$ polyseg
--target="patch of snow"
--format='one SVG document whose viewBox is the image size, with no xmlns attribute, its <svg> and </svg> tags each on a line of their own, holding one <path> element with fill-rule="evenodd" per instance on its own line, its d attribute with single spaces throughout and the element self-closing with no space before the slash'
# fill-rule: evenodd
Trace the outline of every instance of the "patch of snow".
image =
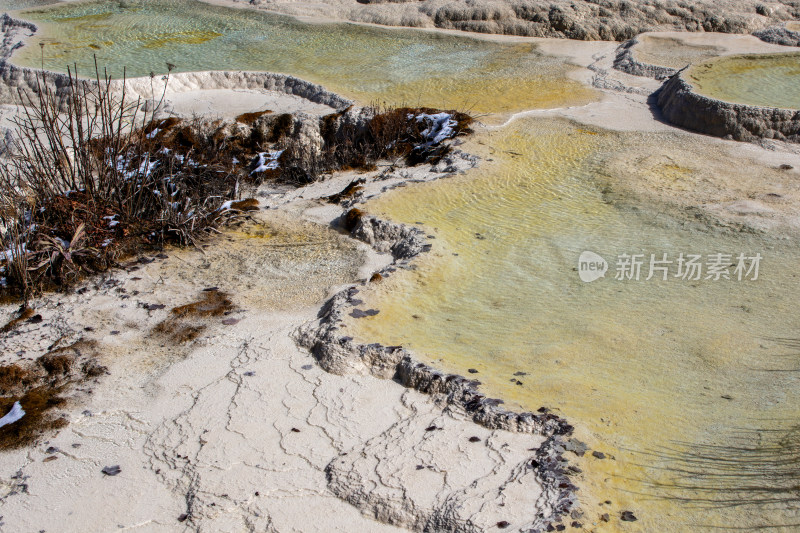
<svg viewBox="0 0 800 533">
<path fill-rule="evenodd" d="M 279 166 L 278 159 L 283 152 L 283 150 L 277 150 L 275 151 L 262 152 L 258 154 L 258 161 L 255 169 L 250 172 L 251 175 L 269 170 L 277 169 Z"/>
<path fill-rule="evenodd" d="M 453 119 L 451 114 L 443 112 L 435 114 L 420 114 L 415 117 L 418 122 L 425 121 L 428 127 L 420 133 L 426 138 L 426 146 L 430 146 L 435 145 L 447 139 L 455 136 L 455 128 L 458 123 Z"/>
<path fill-rule="evenodd" d="M 4 416 L 0 420 L 0 427 L 13 423 L 19 420 L 26 414 L 18 401 L 16 401 L 9 412 Z"/>
</svg>

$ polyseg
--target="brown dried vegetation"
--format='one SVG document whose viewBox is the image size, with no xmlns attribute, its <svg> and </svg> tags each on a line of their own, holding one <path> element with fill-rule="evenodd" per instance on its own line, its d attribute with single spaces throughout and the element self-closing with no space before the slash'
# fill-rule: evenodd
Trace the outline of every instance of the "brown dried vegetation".
<svg viewBox="0 0 800 533">
<path fill-rule="evenodd" d="M 0 413 L 4 414 L 12 408 L 15 402 L 19 402 L 26 414 L 19 420 L 0 428 L 0 450 L 19 448 L 30 444 L 42 436 L 67 425 L 68 421 L 64 414 L 57 411 L 65 405 L 75 385 L 106 373 L 106 369 L 96 361 L 96 343 L 89 341 L 79 340 L 71 345 L 53 350 L 39 357 L 36 361 L 25 364 L 13 364 L 0 366 Z"/>
<path fill-rule="evenodd" d="M 154 334 L 165 337 L 175 344 L 183 344 L 194 340 L 206 329 L 206 325 L 198 321 L 198 319 L 225 315 L 236 308 L 226 293 L 216 290 L 211 290 L 202 292 L 202 296 L 199 300 L 172 309 L 168 318 L 156 325 L 153 329 Z"/>
</svg>

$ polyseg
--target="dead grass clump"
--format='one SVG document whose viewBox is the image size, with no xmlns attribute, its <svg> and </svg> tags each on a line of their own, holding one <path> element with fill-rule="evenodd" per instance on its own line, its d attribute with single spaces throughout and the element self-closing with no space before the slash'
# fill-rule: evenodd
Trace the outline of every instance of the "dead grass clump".
<svg viewBox="0 0 800 533">
<path fill-rule="evenodd" d="M 238 115 L 235 119 L 236 121 L 247 125 L 251 125 L 259 118 L 265 115 L 273 113 L 271 110 L 262 110 L 264 111 L 252 112 L 245 113 Z"/>
<path fill-rule="evenodd" d="M 346 213 L 344 223 L 344 227 L 349 231 L 353 231 L 356 227 L 359 222 L 364 216 L 364 212 L 356 208 L 352 208 Z"/>
<path fill-rule="evenodd" d="M 112 266 L 120 256 L 135 253 L 144 247 L 161 246 L 165 243 L 192 244 L 235 213 L 218 210 L 223 201 L 235 198 L 240 190 L 239 181 L 232 173 L 232 162 L 218 159 L 225 151 L 209 142 L 210 135 L 175 118 L 157 120 L 140 99 L 134 102 L 111 89 L 111 80 L 97 71 L 95 81 L 83 81 L 69 71 L 66 87 L 55 88 L 45 73 L 38 73 L 34 92 L 19 94 L 25 104 L 24 114 L 16 123 L 19 134 L 12 157 L 0 165 L 0 225 L 3 229 L 0 258 L 3 269 L 3 293 L 14 293 L 26 301 L 33 292 L 72 285 L 83 276 Z"/>
<path fill-rule="evenodd" d="M 260 207 L 258 200 L 254 198 L 250 198 L 242 200 L 233 202 L 230 205 L 230 209 L 246 212 L 249 211 L 257 211 Z"/>
</svg>

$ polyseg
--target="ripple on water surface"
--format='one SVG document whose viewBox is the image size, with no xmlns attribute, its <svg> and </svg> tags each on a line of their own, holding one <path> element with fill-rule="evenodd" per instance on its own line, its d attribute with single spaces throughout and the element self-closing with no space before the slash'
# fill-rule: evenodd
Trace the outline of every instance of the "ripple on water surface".
<svg viewBox="0 0 800 533">
<path fill-rule="evenodd" d="M 688 226 L 671 217 L 608 204 L 601 189 L 611 171 L 604 161 L 634 144 L 624 136 L 583 129 L 565 122 L 525 120 L 478 139 L 474 146 L 488 159 L 466 176 L 398 190 L 366 206 L 369 212 L 407 223 L 422 223 L 435 234 L 434 251 L 416 270 L 395 275 L 372 290 L 367 305 L 380 309 L 379 315 L 352 321 L 348 328 L 363 340 L 405 345 L 435 366 L 480 379 L 486 391 L 532 411 L 543 405 L 556 409 L 578 427 L 578 435 L 607 458 L 583 457 L 585 524 L 596 523 L 603 512 L 611 515 L 604 529 L 620 527 L 627 531 L 699 531 L 715 526 L 751 527 L 795 522 L 796 502 L 793 488 L 800 478 L 795 470 L 800 440 L 791 445 L 800 404 L 799 346 L 789 347 L 775 338 L 800 337 L 800 318 L 797 314 L 799 253 L 790 247 L 754 235 L 722 233 Z M 650 253 L 676 260 L 680 254 L 716 254 L 762 254 L 760 278 L 755 281 L 689 281 L 674 277 L 674 263 L 668 281 L 647 280 Z M 579 254 L 590 249 L 611 263 L 605 279 L 583 284 L 576 271 Z M 640 281 L 615 281 L 615 260 L 622 253 L 646 255 Z M 633 524 L 619 521 L 621 510 L 633 510 L 640 520 Z M 782 449 L 774 443 L 787 437 L 791 446 Z M 639 140 L 643 161 L 648 147 Z M 662 147 L 669 137 L 652 139 Z"/>
<path fill-rule="evenodd" d="M 70 4 L 26 12 L 22 15 L 42 26 L 42 33 L 13 57 L 17 65 L 40 66 L 42 59 L 38 42 L 44 42 L 44 66 L 58 71 L 76 62 L 81 73 L 93 72 L 93 56 L 119 76 L 123 65 L 130 77 L 165 73 L 167 61 L 175 65 L 177 71 L 224 70 L 253 70 L 282 72 L 308 79 L 365 103 L 382 100 L 392 104 L 424 105 L 484 112 L 502 112 L 585 103 L 594 98 L 592 91 L 566 77 L 571 68 L 558 59 L 540 54 L 531 43 L 498 43 L 473 38 L 418 31 L 369 27 L 350 24 L 308 24 L 286 17 L 257 11 L 219 7 L 190 0 L 132 0 L 121 2 L 104 1 Z"/>
<path fill-rule="evenodd" d="M 784 54 L 752 55 L 725 57 L 693 66 L 687 72 L 687 78 L 700 94 L 725 101 L 760 106 L 794 109 L 800 109 L 800 53 L 788 53 Z"/>
</svg>

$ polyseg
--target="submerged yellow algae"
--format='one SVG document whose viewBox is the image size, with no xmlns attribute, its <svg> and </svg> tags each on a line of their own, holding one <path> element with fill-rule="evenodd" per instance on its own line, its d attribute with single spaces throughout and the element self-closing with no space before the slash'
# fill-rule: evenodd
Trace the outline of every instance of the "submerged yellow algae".
<svg viewBox="0 0 800 533">
<path fill-rule="evenodd" d="M 162 33 L 154 36 L 149 40 L 144 41 L 143 48 L 158 48 L 172 43 L 191 44 L 201 44 L 221 36 L 223 34 L 213 31 L 182 31 L 180 32 L 172 32 Z"/>
<path fill-rule="evenodd" d="M 253 70 L 283 72 L 316 82 L 364 104 L 378 103 L 449 108 L 477 113 L 511 113 L 522 110 L 586 104 L 599 97 L 595 91 L 570 78 L 575 69 L 563 60 L 542 54 L 533 43 L 508 43 L 404 29 L 388 29 L 347 24 L 307 24 L 285 16 L 219 7 L 191 0 L 154 0 L 146 2 L 132 0 L 123 4 L 104 0 L 86 3 L 64 4 L 23 14 L 43 29 L 27 46 L 15 52 L 13 62 L 25 66 L 40 66 L 43 58 L 46 68 L 63 71 L 74 63 L 82 73 L 93 73 L 95 49 L 91 46 L 106 41 L 97 62 L 119 77 L 124 66 L 129 77 L 165 73 L 169 62 L 175 66 L 174 72 L 206 70 Z M 100 27 L 77 23 L 73 19 L 113 12 Z M 45 47 L 44 58 L 36 43 L 55 38 L 64 44 L 61 48 Z"/>
<path fill-rule="evenodd" d="M 468 147 L 486 158 L 479 168 L 464 176 L 395 191 L 367 205 L 368 212 L 411 224 L 420 223 L 435 236 L 433 253 L 420 262 L 418 270 L 397 274 L 370 288 L 366 305 L 381 310 L 377 316 L 350 321 L 347 329 L 360 340 L 404 345 L 435 366 L 479 379 L 485 391 L 523 409 L 551 408 L 577 426 L 577 436 L 605 457 L 587 454 L 577 462 L 583 470 L 580 496 L 587 514 L 580 522 L 610 531 L 686 531 L 728 526 L 755 527 L 793 523 L 791 490 L 780 475 L 770 478 L 779 461 L 765 465 L 762 483 L 780 502 L 767 505 L 748 493 L 749 478 L 739 484 L 728 474 L 726 460 L 735 448 L 769 446 L 764 435 L 788 431 L 800 412 L 800 397 L 795 374 L 773 372 L 786 367 L 780 355 L 787 350 L 774 339 L 795 336 L 800 322 L 794 310 L 798 279 L 790 265 L 797 264 L 800 254 L 761 237 L 691 229 L 662 215 L 620 208 L 607 202 L 598 185 L 608 180 L 605 155 L 626 150 L 626 136 L 578 128 L 566 122 L 525 119 L 492 134 L 481 135 Z M 647 265 L 640 280 L 615 281 L 615 260 L 621 253 L 678 257 L 680 253 L 715 254 L 760 253 L 765 259 L 759 280 L 645 280 Z M 606 277 L 590 284 L 580 281 L 577 270 L 580 253 L 593 250 L 610 263 Z M 687 480 L 700 446 L 719 451 L 719 461 L 709 460 Z M 620 521 L 622 510 L 634 511 L 637 522 Z M 688 175 L 685 169 L 666 167 L 664 174 Z M 646 142 L 635 148 L 646 152 Z"/>
</svg>

